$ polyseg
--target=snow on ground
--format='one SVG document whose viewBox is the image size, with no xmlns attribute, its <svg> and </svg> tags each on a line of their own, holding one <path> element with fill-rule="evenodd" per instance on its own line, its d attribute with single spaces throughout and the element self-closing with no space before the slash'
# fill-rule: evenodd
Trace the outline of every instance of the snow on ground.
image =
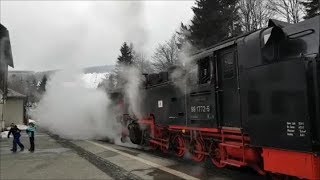
<svg viewBox="0 0 320 180">
<path fill-rule="evenodd" d="M 30 120 L 29 118 L 28 123 L 31 123 L 36 124 L 36 121 L 31 119 Z"/>
<path fill-rule="evenodd" d="M 17 125 L 18 129 L 22 130 L 26 130 L 28 127 L 29 126 L 23 125 Z"/>
<path fill-rule="evenodd" d="M 27 125 L 19 124 L 17 125 L 18 129 L 23 130 L 25 130 L 29 127 Z M 6 129 L 8 132 L 11 128 L 12 127 L 7 127 Z"/>
<path fill-rule="evenodd" d="M 7 127 L 6 130 L 7 131 L 1 132 L 1 134 L 0 138 L 7 138 L 7 136 L 11 127 Z M 20 130 L 24 131 L 29 127 L 27 125 L 19 124 L 17 126 Z M 29 122 L 32 122 L 36 124 L 36 121 L 29 119 Z"/>
<path fill-rule="evenodd" d="M 7 138 L 7 136 L 9 132 L 10 131 L 3 131 L 5 132 L 1 132 L 1 138 Z"/>
<path fill-rule="evenodd" d="M 103 81 L 103 79 L 108 77 L 109 73 L 86 73 L 88 74 L 83 74 L 82 78 L 85 82 L 86 83 L 86 87 L 91 88 L 97 88 L 98 84 Z"/>
</svg>

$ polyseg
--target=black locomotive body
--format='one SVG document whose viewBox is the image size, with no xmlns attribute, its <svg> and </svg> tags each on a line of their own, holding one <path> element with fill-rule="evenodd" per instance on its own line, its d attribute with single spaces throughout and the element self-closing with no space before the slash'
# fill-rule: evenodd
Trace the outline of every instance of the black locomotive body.
<svg viewBox="0 0 320 180">
<path fill-rule="evenodd" d="M 171 149 L 179 156 L 183 156 L 187 151 L 192 152 L 194 161 L 202 161 L 208 156 L 216 166 L 223 167 L 227 165 L 239 167 L 249 166 L 255 169 L 261 174 L 272 173 L 307 179 L 320 179 L 320 75 L 319 38 L 320 16 L 295 24 L 288 24 L 271 19 L 267 28 L 227 40 L 207 49 L 201 51 L 193 56 L 194 68 L 181 74 L 186 74 L 186 78 L 175 78 L 176 69 L 164 73 L 146 75 L 146 95 L 144 103 L 146 115 L 146 119 L 141 119 L 134 123 L 147 128 L 142 128 L 138 135 L 148 133 L 134 143 L 147 144 L 155 148 L 159 148 L 166 152 Z"/>
</svg>

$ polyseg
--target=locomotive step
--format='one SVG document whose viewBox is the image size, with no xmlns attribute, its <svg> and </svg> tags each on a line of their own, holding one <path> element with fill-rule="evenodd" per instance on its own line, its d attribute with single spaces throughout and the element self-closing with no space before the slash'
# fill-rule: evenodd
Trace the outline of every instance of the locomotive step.
<svg viewBox="0 0 320 180">
<path fill-rule="evenodd" d="M 232 133 L 241 134 L 242 130 L 241 128 L 231 127 L 222 127 L 221 130 L 223 133 Z"/>
<path fill-rule="evenodd" d="M 237 148 L 241 149 L 243 146 L 243 144 L 241 143 L 220 143 L 221 146 L 230 147 Z"/>
<path fill-rule="evenodd" d="M 221 160 L 221 163 L 227 164 L 233 166 L 238 167 L 242 167 L 247 165 L 247 163 L 241 161 L 230 159 L 226 159 L 228 160 Z"/>
<path fill-rule="evenodd" d="M 153 138 L 151 139 L 163 142 L 168 142 L 168 140 L 159 138 Z"/>
</svg>

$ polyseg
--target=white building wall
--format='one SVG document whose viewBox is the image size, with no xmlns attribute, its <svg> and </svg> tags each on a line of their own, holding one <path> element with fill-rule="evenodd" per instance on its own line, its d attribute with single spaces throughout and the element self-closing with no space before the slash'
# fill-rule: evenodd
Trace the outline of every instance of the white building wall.
<svg viewBox="0 0 320 180">
<path fill-rule="evenodd" d="M 5 105 L 4 103 L 4 113 L 5 127 L 11 126 L 9 125 L 12 123 L 19 124 L 23 124 L 23 108 L 24 110 L 23 103 L 23 99 L 11 98 L 9 98 L 6 101 Z"/>
</svg>

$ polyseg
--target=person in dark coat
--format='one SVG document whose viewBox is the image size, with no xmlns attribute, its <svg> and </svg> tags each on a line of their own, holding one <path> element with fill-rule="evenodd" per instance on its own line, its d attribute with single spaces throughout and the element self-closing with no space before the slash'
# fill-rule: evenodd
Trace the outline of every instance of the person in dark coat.
<svg viewBox="0 0 320 180">
<path fill-rule="evenodd" d="M 30 145 L 29 151 L 32 152 L 34 152 L 35 147 L 34 142 L 35 131 L 35 127 L 34 123 L 29 123 L 29 126 L 26 130 L 27 134 L 29 135 Z"/>
<path fill-rule="evenodd" d="M 11 151 L 16 152 L 17 150 L 17 144 L 19 145 L 20 149 L 20 151 L 23 151 L 24 149 L 24 145 L 20 142 L 20 138 L 21 134 L 20 135 L 21 130 L 15 125 L 12 122 L 11 127 L 11 128 L 8 134 L 8 138 L 10 138 L 10 134 L 12 134 L 14 138 L 13 139 L 13 149 L 12 147 Z"/>
</svg>

